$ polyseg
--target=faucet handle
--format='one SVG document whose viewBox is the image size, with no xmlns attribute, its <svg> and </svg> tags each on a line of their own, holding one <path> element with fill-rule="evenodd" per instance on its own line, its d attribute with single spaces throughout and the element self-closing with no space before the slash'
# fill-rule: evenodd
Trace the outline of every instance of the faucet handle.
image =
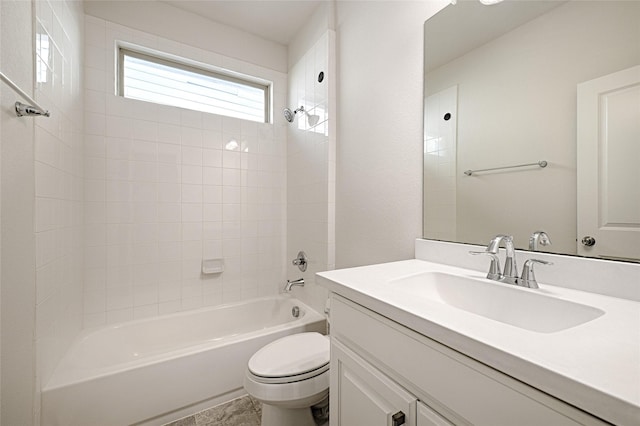
<svg viewBox="0 0 640 426">
<path fill-rule="evenodd" d="M 539 288 L 535 277 L 534 270 L 534 264 L 553 265 L 553 263 L 551 262 L 538 259 L 528 259 L 524 264 L 522 273 L 521 278 L 518 284 L 522 286 L 535 289 Z"/>
<path fill-rule="evenodd" d="M 488 274 L 487 273 L 487 278 L 493 280 L 497 280 L 501 279 L 501 273 L 500 262 L 497 254 L 487 251 L 469 251 L 469 254 L 474 255 L 486 255 L 491 257 L 491 262 Z"/>
</svg>

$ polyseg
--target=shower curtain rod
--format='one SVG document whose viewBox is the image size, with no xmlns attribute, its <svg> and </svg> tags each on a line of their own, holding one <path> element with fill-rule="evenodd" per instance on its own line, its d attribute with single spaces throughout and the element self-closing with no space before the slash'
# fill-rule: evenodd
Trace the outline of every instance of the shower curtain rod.
<svg viewBox="0 0 640 426">
<path fill-rule="evenodd" d="M 25 92 L 21 89 L 3 73 L 0 70 L 0 79 L 3 81 L 17 93 L 25 100 L 31 105 L 27 105 L 20 102 L 15 102 L 15 108 L 17 116 L 43 116 L 50 117 L 50 112 L 42 107 Z"/>
</svg>

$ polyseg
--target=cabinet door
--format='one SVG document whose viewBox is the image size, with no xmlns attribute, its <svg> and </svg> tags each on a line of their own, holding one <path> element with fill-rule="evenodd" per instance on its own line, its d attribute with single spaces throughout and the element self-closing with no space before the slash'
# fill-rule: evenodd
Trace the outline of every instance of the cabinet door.
<svg viewBox="0 0 640 426">
<path fill-rule="evenodd" d="M 453 426 L 451 423 L 430 408 L 422 402 L 417 402 L 417 426 Z"/>
<path fill-rule="evenodd" d="M 416 426 L 416 407 L 417 399 L 408 392 L 340 343 L 332 339 L 331 352 L 330 417 L 332 426 Z"/>
</svg>

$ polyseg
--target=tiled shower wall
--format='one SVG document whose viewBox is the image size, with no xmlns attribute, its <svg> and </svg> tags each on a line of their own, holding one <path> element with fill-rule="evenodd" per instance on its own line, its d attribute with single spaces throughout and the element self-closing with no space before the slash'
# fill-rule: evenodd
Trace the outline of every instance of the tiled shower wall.
<svg viewBox="0 0 640 426">
<path fill-rule="evenodd" d="M 284 107 L 287 75 L 86 15 L 85 70 L 85 229 L 84 318 L 86 327 L 214 305 L 277 293 L 284 280 L 284 258 L 286 225 L 286 132 L 280 112 Z M 123 41 L 254 76 L 273 82 L 274 124 L 263 124 L 127 99 L 115 95 L 115 40 Z M 225 271 L 220 275 L 201 275 L 201 260 L 224 257 Z"/>
<path fill-rule="evenodd" d="M 35 0 L 35 96 L 37 101 L 51 112 L 51 117 L 25 118 L 34 122 L 35 158 L 35 218 L 34 229 L 36 241 L 36 351 L 37 355 L 36 382 L 36 417 L 39 409 L 39 388 L 45 383 L 72 340 L 82 328 L 83 294 L 83 136 L 82 132 L 83 102 L 83 47 L 84 15 L 81 2 Z"/>
<path fill-rule="evenodd" d="M 304 277 L 306 283 L 304 289 L 294 287 L 293 292 L 319 312 L 323 312 L 327 293 L 325 289 L 315 285 L 314 273 L 334 269 L 335 265 L 335 79 L 334 53 L 335 47 L 335 32 L 328 29 L 289 70 L 289 108 L 296 108 L 303 106 L 310 116 L 318 116 L 318 123 L 312 126 L 305 114 L 297 114 L 295 120 L 288 127 L 287 151 L 288 173 L 287 180 L 288 210 L 287 249 L 288 279 Z M 309 256 L 308 270 L 303 273 L 290 263 L 301 249 Z M 319 73 L 324 74 L 320 82 Z"/>
</svg>

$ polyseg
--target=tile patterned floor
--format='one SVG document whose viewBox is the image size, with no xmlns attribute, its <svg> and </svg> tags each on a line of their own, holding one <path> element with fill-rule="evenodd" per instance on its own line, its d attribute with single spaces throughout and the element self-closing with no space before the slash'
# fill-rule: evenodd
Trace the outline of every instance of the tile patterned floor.
<svg viewBox="0 0 640 426">
<path fill-rule="evenodd" d="M 212 408 L 205 410 L 188 417 L 167 424 L 164 426 L 260 426 L 261 422 L 261 403 L 248 396 L 239 398 Z"/>
</svg>

